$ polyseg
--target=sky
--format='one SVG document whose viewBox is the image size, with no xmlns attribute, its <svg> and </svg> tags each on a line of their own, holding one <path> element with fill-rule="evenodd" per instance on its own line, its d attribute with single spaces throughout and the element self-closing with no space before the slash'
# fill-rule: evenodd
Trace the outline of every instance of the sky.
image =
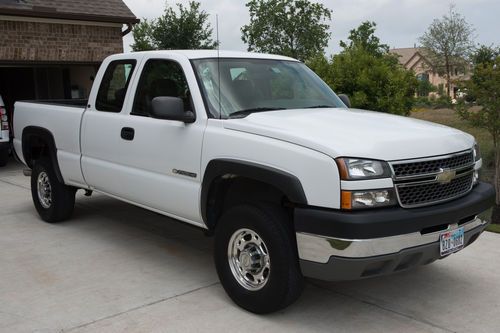
<svg viewBox="0 0 500 333">
<path fill-rule="evenodd" d="M 330 24 L 331 39 L 328 48 L 324 51 L 328 54 L 338 53 L 340 49 L 339 44 L 340 40 L 346 40 L 350 30 L 357 27 L 365 20 L 377 22 L 377 29 L 376 34 L 384 44 L 388 44 L 391 48 L 412 47 L 418 42 L 418 37 L 422 35 L 433 20 L 447 13 L 451 2 L 444 0 L 312 0 L 323 4 L 334 12 Z M 246 0 L 198 0 L 201 4 L 201 8 L 211 15 L 209 21 L 212 25 L 215 35 L 215 14 L 219 16 L 219 37 L 221 44 L 220 49 L 246 51 L 246 45 L 242 42 L 240 28 L 249 22 L 248 10 L 245 6 Z M 500 0 L 455 0 L 456 9 L 475 29 L 475 43 L 500 45 L 500 22 L 499 18 L 500 8 Z M 162 15 L 166 3 L 173 5 L 179 2 L 188 4 L 188 0 L 123 0 L 138 18 L 152 19 Z M 130 51 L 130 46 L 133 42 L 132 33 L 124 37 L 124 51 Z"/>
</svg>

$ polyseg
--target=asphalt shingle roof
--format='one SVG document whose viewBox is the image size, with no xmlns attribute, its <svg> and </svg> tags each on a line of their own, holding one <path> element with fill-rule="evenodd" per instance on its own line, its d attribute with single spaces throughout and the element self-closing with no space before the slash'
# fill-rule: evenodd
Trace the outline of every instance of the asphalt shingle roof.
<svg viewBox="0 0 500 333">
<path fill-rule="evenodd" d="M 423 49 L 421 48 L 416 47 L 418 48 L 412 47 L 414 48 L 401 48 L 391 49 L 389 52 L 399 55 L 399 61 L 402 65 L 406 65 L 407 62 L 414 56 L 416 52 L 418 52 L 422 53 Z"/>
<path fill-rule="evenodd" d="M 122 0 L 0 0 L 0 14 L 7 15 L 16 15 L 36 17 L 62 18 L 73 19 L 88 19 L 96 21 L 130 23 L 134 23 L 138 21 L 136 17 Z"/>
</svg>

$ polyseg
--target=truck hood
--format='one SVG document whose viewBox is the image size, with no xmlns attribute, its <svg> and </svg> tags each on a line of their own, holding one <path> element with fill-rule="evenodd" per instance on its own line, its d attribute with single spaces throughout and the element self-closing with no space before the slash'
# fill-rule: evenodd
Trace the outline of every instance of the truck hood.
<svg viewBox="0 0 500 333">
<path fill-rule="evenodd" d="M 342 156 L 358 157 L 385 160 L 389 161 L 440 155 L 469 149 L 473 146 L 474 138 L 470 135 L 458 130 L 445 126 L 412 118 L 356 109 L 348 109 L 333 108 L 329 109 L 306 109 L 284 110 L 254 113 L 244 118 L 224 120 L 224 128 L 269 137 L 299 145 L 322 152 L 334 158 Z"/>
</svg>

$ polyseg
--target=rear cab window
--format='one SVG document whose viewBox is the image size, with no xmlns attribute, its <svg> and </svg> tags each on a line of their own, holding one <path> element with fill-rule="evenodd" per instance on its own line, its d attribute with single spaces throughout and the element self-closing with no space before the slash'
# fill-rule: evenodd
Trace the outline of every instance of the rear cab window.
<svg viewBox="0 0 500 333">
<path fill-rule="evenodd" d="M 130 59 L 132 60 L 119 60 L 110 62 L 103 76 L 98 92 L 96 100 L 96 110 L 101 111 L 118 113 L 122 110 L 129 83 L 136 65 L 136 60 Z"/>
</svg>

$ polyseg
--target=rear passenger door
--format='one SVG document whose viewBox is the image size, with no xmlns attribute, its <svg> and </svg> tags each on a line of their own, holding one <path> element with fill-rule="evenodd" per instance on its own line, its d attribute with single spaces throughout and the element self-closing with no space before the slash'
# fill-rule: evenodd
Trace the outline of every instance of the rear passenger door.
<svg viewBox="0 0 500 333">
<path fill-rule="evenodd" d="M 84 137 L 82 141 L 83 171 L 87 182 L 91 187 L 134 203 L 195 224 L 202 224 L 198 197 L 201 185 L 200 172 L 200 164 L 203 135 L 207 119 L 199 114 L 205 110 L 196 110 L 195 103 L 189 87 L 197 83 L 192 70 L 186 72 L 182 69 L 191 65 L 187 59 L 154 59 L 146 58 L 138 65 L 125 98 L 125 107 L 118 113 L 103 112 L 97 97 L 96 109 L 84 116 Z M 192 111 L 198 116 L 194 123 L 188 124 L 178 121 L 155 119 L 150 116 L 151 104 L 154 97 L 167 96 L 182 98 L 186 111 Z M 194 96 L 198 104 L 203 103 L 200 96 Z M 110 90 L 103 81 L 103 90 Z M 114 94 L 109 91 L 108 96 Z M 119 102 L 118 97 L 114 100 Z"/>
</svg>

